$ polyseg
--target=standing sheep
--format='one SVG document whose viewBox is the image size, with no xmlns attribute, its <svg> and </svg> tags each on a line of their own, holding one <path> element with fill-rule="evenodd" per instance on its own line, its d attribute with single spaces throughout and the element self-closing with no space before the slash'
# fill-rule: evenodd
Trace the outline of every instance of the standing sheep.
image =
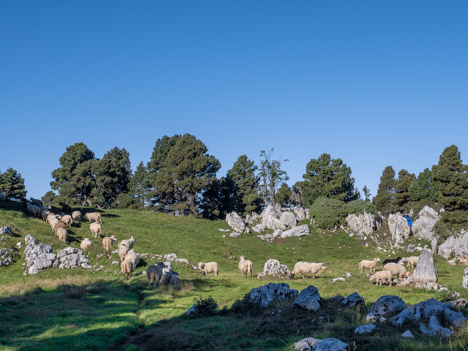
<svg viewBox="0 0 468 351">
<path fill-rule="evenodd" d="M 38 206 L 31 204 L 29 201 L 25 200 L 24 199 L 23 203 L 28 213 L 33 216 L 39 218 L 41 213 L 41 208 Z"/>
<path fill-rule="evenodd" d="M 325 264 L 323 263 L 315 263 L 301 262 L 297 262 L 295 265 L 294 269 L 291 273 L 291 277 L 293 277 L 297 274 L 299 274 L 303 277 L 301 278 L 304 279 L 304 274 L 312 274 L 314 280 L 316 277 L 316 273 L 317 273 L 321 270 L 326 270 L 327 268 Z"/>
<path fill-rule="evenodd" d="M 202 263 L 204 262 L 199 262 L 198 264 L 198 268 L 202 271 L 203 271 L 205 276 L 207 276 L 208 273 L 214 273 L 215 276 L 219 276 L 218 275 L 219 270 L 218 263 L 214 262 Z"/>
<path fill-rule="evenodd" d="M 388 264 L 384 265 L 383 270 L 390 271 L 392 275 L 398 276 L 399 280 L 401 281 L 403 276 L 406 274 L 406 270 L 405 267 L 396 263 L 386 263 Z"/>
<path fill-rule="evenodd" d="M 53 231 L 55 231 L 55 234 L 58 235 L 57 232 L 57 230 L 61 228 L 65 229 L 66 228 L 66 224 L 60 220 L 55 221 L 57 222 L 53 222 L 55 223 L 53 227 Z"/>
<path fill-rule="evenodd" d="M 377 257 L 372 260 L 362 260 L 358 265 L 359 270 L 360 268 L 361 273 L 363 273 L 363 271 L 366 267 L 367 268 L 371 271 L 370 272 L 375 271 L 377 263 L 378 262 L 381 260 Z"/>
<path fill-rule="evenodd" d="M 68 226 L 66 227 L 70 227 L 71 226 L 73 221 L 71 216 L 69 215 L 64 215 L 61 220 Z"/>
<path fill-rule="evenodd" d="M 128 260 L 134 261 L 135 265 L 135 269 L 138 266 L 140 254 L 136 253 L 135 253 L 133 249 L 132 249 L 128 251 L 123 261 Z"/>
<path fill-rule="evenodd" d="M 88 238 L 84 238 L 80 244 L 80 248 L 84 251 L 87 251 L 91 249 L 92 245 L 92 241 Z"/>
<path fill-rule="evenodd" d="M 103 246 L 107 257 L 110 258 L 112 246 L 113 242 L 115 242 L 118 240 L 116 236 L 113 236 L 109 237 L 104 237 L 102 241 L 102 244 Z"/>
<path fill-rule="evenodd" d="M 413 268 L 418 264 L 419 260 L 419 256 L 411 256 L 408 258 L 407 265 L 407 266 L 411 266 L 411 268 Z"/>
<path fill-rule="evenodd" d="M 101 216 L 102 215 L 98 212 L 93 212 L 91 213 L 87 213 L 85 214 L 85 218 L 88 219 L 89 222 L 94 221 L 102 223 Z"/>
<path fill-rule="evenodd" d="M 380 271 L 373 274 L 369 279 L 370 283 L 371 282 L 374 280 L 376 281 L 376 285 L 382 285 L 382 282 L 388 281 L 390 287 L 391 285 L 392 287 L 392 273 L 389 271 L 387 271 L 383 270 L 385 271 Z"/>
<path fill-rule="evenodd" d="M 94 237 L 97 238 L 102 233 L 101 224 L 97 222 L 94 222 L 90 224 L 90 229 Z"/>
<path fill-rule="evenodd" d="M 124 275 L 124 279 L 129 280 L 135 270 L 135 265 L 133 261 L 125 260 L 121 262 L 121 271 Z"/>
<path fill-rule="evenodd" d="M 58 228 L 56 232 L 57 237 L 58 235 L 59 240 L 65 243 L 67 243 L 68 238 L 68 234 L 66 229 L 64 228 Z"/>
<path fill-rule="evenodd" d="M 119 244 L 118 248 L 122 247 L 126 247 L 128 249 L 126 250 L 132 249 L 134 244 L 136 240 L 132 235 L 130 239 L 128 239 L 122 240 Z"/>
<path fill-rule="evenodd" d="M 242 274 L 244 274 L 246 278 L 248 274 L 250 271 L 250 275 L 252 278 L 253 270 L 253 265 L 252 261 L 248 260 L 245 256 L 241 256 L 240 259 L 240 263 L 239 261 L 238 267 Z"/>
<path fill-rule="evenodd" d="M 79 222 L 79 221 L 81 218 L 81 212 L 79 211 L 73 211 L 72 214 L 72 220 L 75 222 Z"/>
<path fill-rule="evenodd" d="M 155 265 L 150 265 L 147 269 L 146 273 L 149 287 L 152 283 L 154 287 L 158 286 L 161 279 L 163 275 L 163 272 L 164 264 L 160 262 L 161 263 L 159 263 Z"/>
</svg>

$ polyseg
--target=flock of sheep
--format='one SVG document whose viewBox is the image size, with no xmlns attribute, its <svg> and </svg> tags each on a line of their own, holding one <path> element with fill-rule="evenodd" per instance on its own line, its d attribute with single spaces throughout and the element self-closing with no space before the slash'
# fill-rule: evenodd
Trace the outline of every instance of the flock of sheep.
<svg viewBox="0 0 468 351">
<path fill-rule="evenodd" d="M 362 260 L 358 265 L 358 270 L 359 268 L 362 274 L 365 269 L 369 269 L 370 272 L 374 272 L 374 274 L 369 277 L 369 281 L 375 281 L 377 285 L 382 285 L 383 283 L 387 283 L 392 287 L 393 279 L 392 281 L 393 276 L 397 276 L 398 282 L 402 281 L 403 277 L 407 278 L 412 274 L 407 271 L 403 264 L 401 257 L 393 259 L 388 259 L 383 262 L 382 267 L 382 271 L 375 272 L 377 263 L 381 260 L 377 257 L 372 260 Z M 406 261 L 408 267 L 414 268 L 417 264 L 419 260 L 419 256 L 410 256 Z"/>
</svg>

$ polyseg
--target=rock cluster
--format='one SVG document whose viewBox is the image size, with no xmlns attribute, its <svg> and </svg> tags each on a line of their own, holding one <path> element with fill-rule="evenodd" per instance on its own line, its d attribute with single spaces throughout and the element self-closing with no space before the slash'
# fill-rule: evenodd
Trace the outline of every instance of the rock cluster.
<svg viewBox="0 0 468 351">
<path fill-rule="evenodd" d="M 402 244 L 406 238 L 411 234 L 411 230 L 406 219 L 399 213 L 394 214 L 390 214 L 388 217 L 388 225 L 390 233 L 392 237 L 392 242 L 398 244 Z"/>
<path fill-rule="evenodd" d="M 285 283 L 270 283 L 270 284 L 257 288 L 252 289 L 249 295 L 249 301 L 261 307 L 266 307 L 271 303 L 275 301 L 279 301 L 288 298 L 293 298 L 297 296 L 298 292 L 296 289 L 290 289 L 289 285 Z"/>
<path fill-rule="evenodd" d="M 304 224 L 304 225 L 297 226 L 283 232 L 283 231 L 279 229 L 275 230 L 273 234 L 258 235 L 258 237 L 265 241 L 270 242 L 274 241 L 275 239 L 279 237 L 283 238 L 294 237 L 306 236 L 310 235 L 309 225 Z"/>
<path fill-rule="evenodd" d="M 419 213 L 418 219 L 414 222 L 412 226 L 412 230 L 415 236 L 419 237 L 426 240 L 432 240 L 435 235 L 434 228 L 435 224 L 439 221 L 440 217 L 438 213 L 435 210 L 428 206 L 425 206 Z"/>
<path fill-rule="evenodd" d="M 351 232 L 356 235 L 361 239 L 363 239 L 371 234 L 376 230 L 378 230 L 381 226 L 381 220 L 376 219 L 374 215 L 365 212 L 362 214 L 349 214 L 346 219 L 347 224 Z"/>
<path fill-rule="evenodd" d="M 298 220 L 300 221 L 305 219 L 309 219 L 310 217 L 310 211 L 309 209 L 305 209 L 301 207 L 295 206 L 294 208 L 294 212 L 296 215 Z"/>
<path fill-rule="evenodd" d="M 0 235 L 6 235 L 4 234 L 12 236 L 13 235 L 12 226 L 10 225 L 8 226 L 4 226 L 0 227 Z"/>
<path fill-rule="evenodd" d="M 11 248 L 10 250 L 7 248 L 1 248 L 0 251 L 0 266 L 7 266 L 13 263 L 13 257 L 11 253 Z"/>
<path fill-rule="evenodd" d="M 189 260 L 185 258 L 180 258 L 174 253 L 170 253 L 172 254 L 168 254 L 164 255 L 164 259 L 169 262 L 176 262 L 183 263 L 188 265 L 193 269 L 198 269 L 198 267 L 192 264 L 191 264 Z"/>
<path fill-rule="evenodd" d="M 250 231 L 246 224 L 239 215 L 235 212 L 230 212 L 226 217 L 226 221 L 230 227 L 236 231 L 238 233 L 245 233 L 243 232 L 249 233 Z"/>
<path fill-rule="evenodd" d="M 274 259 L 270 259 L 264 264 L 264 268 L 262 272 L 257 275 L 258 279 L 266 277 L 279 277 L 284 279 L 285 278 L 290 278 L 290 271 L 287 265 L 281 264 L 278 260 Z"/>
<path fill-rule="evenodd" d="M 82 267 L 83 268 L 93 268 L 89 264 L 89 259 L 83 255 L 83 251 L 76 248 L 68 247 L 58 251 L 56 255 L 56 258 L 53 264 L 54 268 L 66 269 Z"/>
<path fill-rule="evenodd" d="M 453 254 L 454 254 L 457 259 L 464 265 L 468 265 L 468 231 L 462 230 L 460 232 L 447 238 L 443 243 L 439 245 L 437 251 L 439 255 L 447 259 Z"/>
<path fill-rule="evenodd" d="M 260 216 L 261 217 L 263 226 L 269 229 L 275 230 L 279 229 L 285 231 L 286 227 L 283 222 L 278 219 L 282 216 L 281 207 L 277 204 L 276 206 L 268 205 L 262 212 Z"/>
<path fill-rule="evenodd" d="M 387 319 L 396 315 L 407 308 L 407 305 L 400 297 L 391 295 L 386 295 L 379 298 L 372 306 L 369 312 L 366 317 L 367 321 L 374 322 L 378 321 L 383 322 L 387 320 Z"/>
</svg>

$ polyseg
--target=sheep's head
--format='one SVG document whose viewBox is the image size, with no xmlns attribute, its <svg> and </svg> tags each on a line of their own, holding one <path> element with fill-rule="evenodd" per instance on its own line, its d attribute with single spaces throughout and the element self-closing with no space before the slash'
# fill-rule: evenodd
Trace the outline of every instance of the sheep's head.
<svg viewBox="0 0 468 351">
<path fill-rule="evenodd" d="M 323 263 L 321 263 L 321 269 L 326 270 L 327 268 L 325 264 Z"/>
<path fill-rule="evenodd" d="M 378 262 L 380 262 L 380 258 L 377 257 L 374 259 Z"/>
<path fill-rule="evenodd" d="M 204 269 L 205 265 L 204 263 L 200 262 L 198 263 L 198 267 L 200 270 Z"/>
<path fill-rule="evenodd" d="M 114 235 L 110 237 L 111 240 L 115 242 L 118 241 L 118 238 Z"/>
<path fill-rule="evenodd" d="M 246 257 L 244 256 L 240 256 L 240 259 L 241 261 L 246 259 Z"/>
</svg>

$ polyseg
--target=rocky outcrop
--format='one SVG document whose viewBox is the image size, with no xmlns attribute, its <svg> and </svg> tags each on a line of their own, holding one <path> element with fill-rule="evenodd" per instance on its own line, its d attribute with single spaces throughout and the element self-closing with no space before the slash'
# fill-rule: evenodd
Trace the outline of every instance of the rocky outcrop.
<svg viewBox="0 0 468 351">
<path fill-rule="evenodd" d="M 321 298 L 317 288 L 313 286 L 309 286 L 302 290 L 297 298 L 294 302 L 293 305 L 307 310 L 316 311 L 320 308 L 320 304 Z"/>
<path fill-rule="evenodd" d="M 56 255 L 56 258 L 53 264 L 54 268 L 66 269 L 83 267 L 81 268 L 93 268 L 89 264 L 89 259 L 83 255 L 83 251 L 76 248 L 68 247 L 58 251 Z"/>
<path fill-rule="evenodd" d="M 354 293 L 348 296 L 342 301 L 342 305 L 344 306 L 348 306 L 353 307 L 359 305 L 365 305 L 365 300 L 356 292 L 354 292 Z"/>
<path fill-rule="evenodd" d="M 26 269 L 27 274 L 35 274 L 39 272 L 48 268 L 51 268 L 56 258 L 56 254 L 53 254 L 53 250 L 51 246 L 43 243 L 39 243 L 31 234 L 27 234 L 25 238 L 25 243 L 26 245 L 24 250 Z"/>
<path fill-rule="evenodd" d="M 379 321 L 383 322 L 387 320 L 387 319 L 396 315 L 407 308 L 407 305 L 400 297 L 391 295 L 386 295 L 379 298 L 372 306 L 369 312 L 366 317 L 367 320 L 372 322 Z"/>
<path fill-rule="evenodd" d="M 279 219 L 283 225 L 287 228 L 290 228 L 295 226 L 297 221 L 296 218 L 294 214 L 290 212 L 283 212 L 280 217 Z"/>
<path fill-rule="evenodd" d="M 8 266 L 13 263 L 13 257 L 11 253 L 11 251 L 12 249 L 5 248 L 1 248 L 0 251 L 0 266 Z"/>
<path fill-rule="evenodd" d="M 416 269 L 415 269 L 412 277 L 416 288 L 422 288 L 430 290 L 433 289 L 437 290 L 437 284 L 438 278 L 437 271 L 431 250 L 427 249 L 423 249 L 418 262 Z"/>
<path fill-rule="evenodd" d="M 263 224 L 259 223 L 252 227 L 252 231 L 257 232 L 255 233 L 260 233 L 264 232 L 265 228 L 265 226 Z"/>
<path fill-rule="evenodd" d="M 399 213 L 395 214 L 390 214 L 388 217 L 388 225 L 390 233 L 391 234 L 393 243 L 402 244 L 406 238 L 411 234 L 411 230 L 406 219 Z"/>
<path fill-rule="evenodd" d="M 412 226 L 412 230 L 415 236 L 419 237 L 426 240 L 432 240 L 435 235 L 434 228 L 435 224 L 439 221 L 440 217 L 438 213 L 435 210 L 428 206 L 425 206 L 419 213 L 418 219 L 414 222 Z"/>
<path fill-rule="evenodd" d="M 281 238 L 297 237 L 310 235 L 310 233 L 309 226 L 306 224 L 298 226 L 285 231 L 280 234 Z"/>
<path fill-rule="evenodd" d="M 289 279 L 291 274 L 289 269 L 287 265 L 281 264 L 278 260 L 274 259 L 270 259 L 264 264 L 264 268 L 262 272 L 257 275 L 258 279 L 266 277 L 279 277 L 284 279 L 285 278 Z"/>
<path fill-rule="evenodd" d="M 230 227 L 234 229 L 236 232 L 241 233 L 245 233 L 243 232 L 249 233 L 250 231 L 243 220 L 242 219 L 236 212 L 232 212 L 227 215 L 226 216 L 226 221 Z"/>
<path fill-rule="evenodd" d="M 296 207 L 298 206 L 294 207 L 294 212 L 297 217 L 298 220 L 300 221 L 306 219 L 307 219 L 311 216 L 310 215 L 309 209 L 305 209 L 301 207 Z"/>
<path fill-rule="evenodd" d="M 275 206 L 269 205 L 261 212 L 262 223 L 266 228 L 274 230 L 278 229 L 283 230 L 287 229 L 286 228 L 286 227 L 279 219 L 282 213 L 281 211 L 281 207 L 279 205 Z"/>
<path fill-rule="evenodd" d="M 297 296 L 298 292 L 296 289 L 290 289 L 289 285 L 285 283 L 270 283 L 270 284 L 257 288 L 252 289 L 249 295 L 249 301 L 256 304 L 260 307 L 267 307 L 270 303 L 288 298 L 293 298 Z"/>
<path fill-rule="evenodd" d="M 355 334 L 362 334 L 360 335 L 366 334 L 370 334 L 378 330 L 379 328 L 374 324 L 364 324 L 366 325 L 361 325 L 355 328 L 354 333 Z"/>
<path fill-rule="evenodd" d="M 373 215 L 365 212 L 362 214 L 349 214 L 346 219 L 347 224 L 351 232 L 357 236 L 362 239 L 368 236 L 374 232 L 374 231 L 379 229 L 381 225 L 381 221 L 376 219 Z"/>
<path fill-rule="evenodd" d="M 294 344 L 295 350 L 302 351 L 345 351 L 348 349 L 348 345 L 340 340 L 333 338 L 321 339 L 317 339 L 310 337 L 311 338 L 306 338 L 299 341 Z"/>
<path fill-rule="evenodd" d="M 164 259 L 169 262 L 177 262 L 186 264 L 189 266 L 193 269 L 198 269 L 198 267 L 192 264 L 191 263 L 188 259 L 184 258 L 180 258 L 174 253 L 170 253 L 172 254 L 168 254 L 164 255 Z"/>
<path fill-rule="evenodd" d="M 4 226 L 0 227 L 0 235 L 8 235 L 12 236 L 13 235 L 12 226 L 10 225 L 8 226 Z"/>
</svg>

